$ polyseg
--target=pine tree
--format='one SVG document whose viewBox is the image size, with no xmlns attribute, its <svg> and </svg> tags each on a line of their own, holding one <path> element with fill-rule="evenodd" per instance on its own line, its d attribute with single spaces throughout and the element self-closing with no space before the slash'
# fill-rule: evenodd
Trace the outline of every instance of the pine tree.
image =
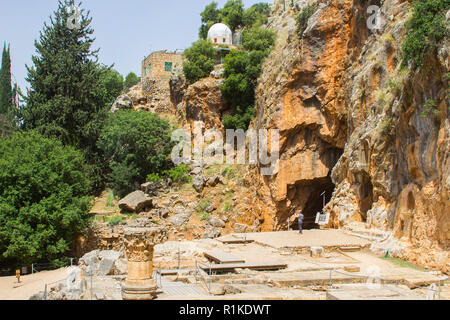
<svg viewBox="0 0 450 320">
<path fill-rule="evenodd" d="M 0 71 L 0 113 L 4 115 L 9 112 L 13 103 L 12 96 L 11 70 L 10 47 L 6 47 L 6 44 L 4 44 L 2 56 L 2 63 Z"/>
<path fill-rule="evenodd" d="M 71 9 L 72 1 L 64 0 L 58 0 L 58 8 L 50 18 L 50 24 L 45 23 L 39 39 L 35 44 L 37 55 L 32 57 L 33 67 L 27 67 L 28 75 L 26 79 L 30 85 L 22 112 L 23 125 L 24 129 L 36 129 L 46 136 L 59 138 L 64 144 L 76 146 L 84 151 L 88 161 L 92 164 L 96 164 L 95 168 L 97 185 L 100 180 L 102 159 L 96 146 L 96 142 L 108 111 L 101 79 L 107 69 L 102 67 L 98 62 L 98 51 L 91 48 L 95 39 L 92 36 L 94 31 L 90 26 L 92 19 L 84 9 L 80 11 L 80 28 L 68 28 L 68 21 L 72 14 Z"/>
<path fill-rule="evenodd" d="M 23 114 L 24 127 L 27 129 L 36 128 L 43 134 L 60 138 L 66 144 L 70 144 L 83 148 L 95 144 L 98 134 L 98 122 L 104 117 L 106 108 L 101 91 L 101 76 L 104 71 L 98 63 L 98 50 L 92 50 L 91 47 L 95 39 L 92 38 L 93 30 L 90 25 L 92 19 L 82 9 L 81 24 L 80 29 L 69 29 L 66 23 L 71 15 L 70 10 L 71 1 L 59 0 L 59 6 L 50 19 L 50 26 L 45 23 L 39 39 L 35 44 L 37 55 L 32 57 L 33 67 L 27 67 L 28 75 L 26 79 L 30 85 Z"/>
</svg>

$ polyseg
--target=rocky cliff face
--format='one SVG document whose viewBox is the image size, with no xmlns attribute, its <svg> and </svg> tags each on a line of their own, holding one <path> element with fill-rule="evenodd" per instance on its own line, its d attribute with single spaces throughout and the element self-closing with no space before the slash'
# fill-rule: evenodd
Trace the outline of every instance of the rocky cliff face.
<svg viewBox="0 0 450 320">
<path fill-rule="evenodd" d="M 322 193 L 325 192 L 326 211 L 331 214 L 330 227 L 344 227 L 353 222 L 365 223 L 365 227 L 392 230 L 392 236 L 377 246 L 382 249 L 390 248 L 392 254 L 423 265 L 449 270 L 448 250 L 450 234 L 449 193 L 449 141 L 448 86 L 449 48 L 447 39 L 438 50 L 438 57 L 429 57 L 423 68 L 416 72 L 400 70 L 400 45 L 405 36 L 405 23 L 408 17 L 409 1 L 390 0 L 379 3 L 384 20 L 379 31 L 371 32 L 367 26 L 367 9 L 370 4 L 365 1 L 335 0 L 332 1 L 297 1 L 297 8 L 303 8 L 309 3 L 316 2 L 317 10 L 309 19 L 302 38 L 297 35 L 293 8 L 284 13 L 280 8 L 272 17 L 268 25 L 278 33 L 276 48 L 265 62 L 257 90 L 257 119 L 253 122 L 253 127 L 279 129 L 281 138 L 279 169 L 277 174 L 268 178 L 260 176 L 258 195 L 271 209 L 262 219 L 266 229 L 279 229 L 287 226 L 293 208 L 303 209 L 307 225 L 323 205 Z M 424 116 L 425 104 L 430 99 L 436 101 L 439 112 Z"/>
<path fill-rule="evenodd" d="M 222 76 L 223 70 L 216 68 L 209 77 L 200 80 L 194 83 L 189 85 L 183 75 L 179 75 L 172 77 L 170 84 L 171 102 L 175 109 L 179 122 L 184 126 L 188 125 L 192 127 L 195 121 L 203 121 L 206 129 L 223 129 L 221 121 L 222 115 L 229 107 L 223 98 L 220 90 L 220 86 L 223 82 Z"/>
</svg>

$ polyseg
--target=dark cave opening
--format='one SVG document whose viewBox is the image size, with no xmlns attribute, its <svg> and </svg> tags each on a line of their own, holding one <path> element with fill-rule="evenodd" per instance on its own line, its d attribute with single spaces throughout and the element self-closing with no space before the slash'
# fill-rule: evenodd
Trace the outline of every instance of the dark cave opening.
<svg viewBox="0 0 450 320">
<path fill-rule="evenodd" d="M 322 212 L 324 206 L 331 200 L 335 187 L 329 175 L 325 178 L 315 180 L 311 187 L 313 190 L 309 196 L 304 208 L 302 212 L 304 216 L 303 229 L 315 229 L 320 227 L 315 223 L 316 216 L 318 212 Z M 298 223 L 296 219 L 291 226 L 293 230 L 298 230 Z"/>
<path fill-rule="evenodd" d="M 365 175 L 362 175 L 362 181 L 359 182 L 360 186 L 359 191 L 359 204 L 363 220 L 366 221 L 367 217 L 367 213 L 371 208 L 372 210 L 373 202 L 373 185 L 370 178 L 367 174 L 363 174 Z"/>
</svg>

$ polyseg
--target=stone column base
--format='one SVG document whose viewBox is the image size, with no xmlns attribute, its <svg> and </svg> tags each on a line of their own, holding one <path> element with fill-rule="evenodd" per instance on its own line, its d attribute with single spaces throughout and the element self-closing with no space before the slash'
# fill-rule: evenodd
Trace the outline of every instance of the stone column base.
<svg viewBox="0 0 450 320">
<path fill-rule="evenodd" d="M 148 280 L 127 280 L 122 283 L 122 296 L 123 300 L 152 300 L 156 298 L 157 287 L 153 278 Z"/>
</svg>

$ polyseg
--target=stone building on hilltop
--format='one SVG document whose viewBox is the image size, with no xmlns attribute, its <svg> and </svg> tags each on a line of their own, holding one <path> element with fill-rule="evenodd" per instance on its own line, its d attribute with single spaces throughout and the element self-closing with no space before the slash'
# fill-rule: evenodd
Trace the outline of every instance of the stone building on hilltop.
<svg viewBox="0 0 450 320">
<path fill-rule="evenodd" d="M 182 70 L 183 61 L 184 57 L 183 53 L 173 52 L 164 51 L 157 51 L 152 53 L 148 56 L 142 61 L 141 73 L 142 79 L 148 77 L 152 77 L 157 78 L 168 81 L 170 77 L 173 72 L 181 72 Z"/>
</svg>

